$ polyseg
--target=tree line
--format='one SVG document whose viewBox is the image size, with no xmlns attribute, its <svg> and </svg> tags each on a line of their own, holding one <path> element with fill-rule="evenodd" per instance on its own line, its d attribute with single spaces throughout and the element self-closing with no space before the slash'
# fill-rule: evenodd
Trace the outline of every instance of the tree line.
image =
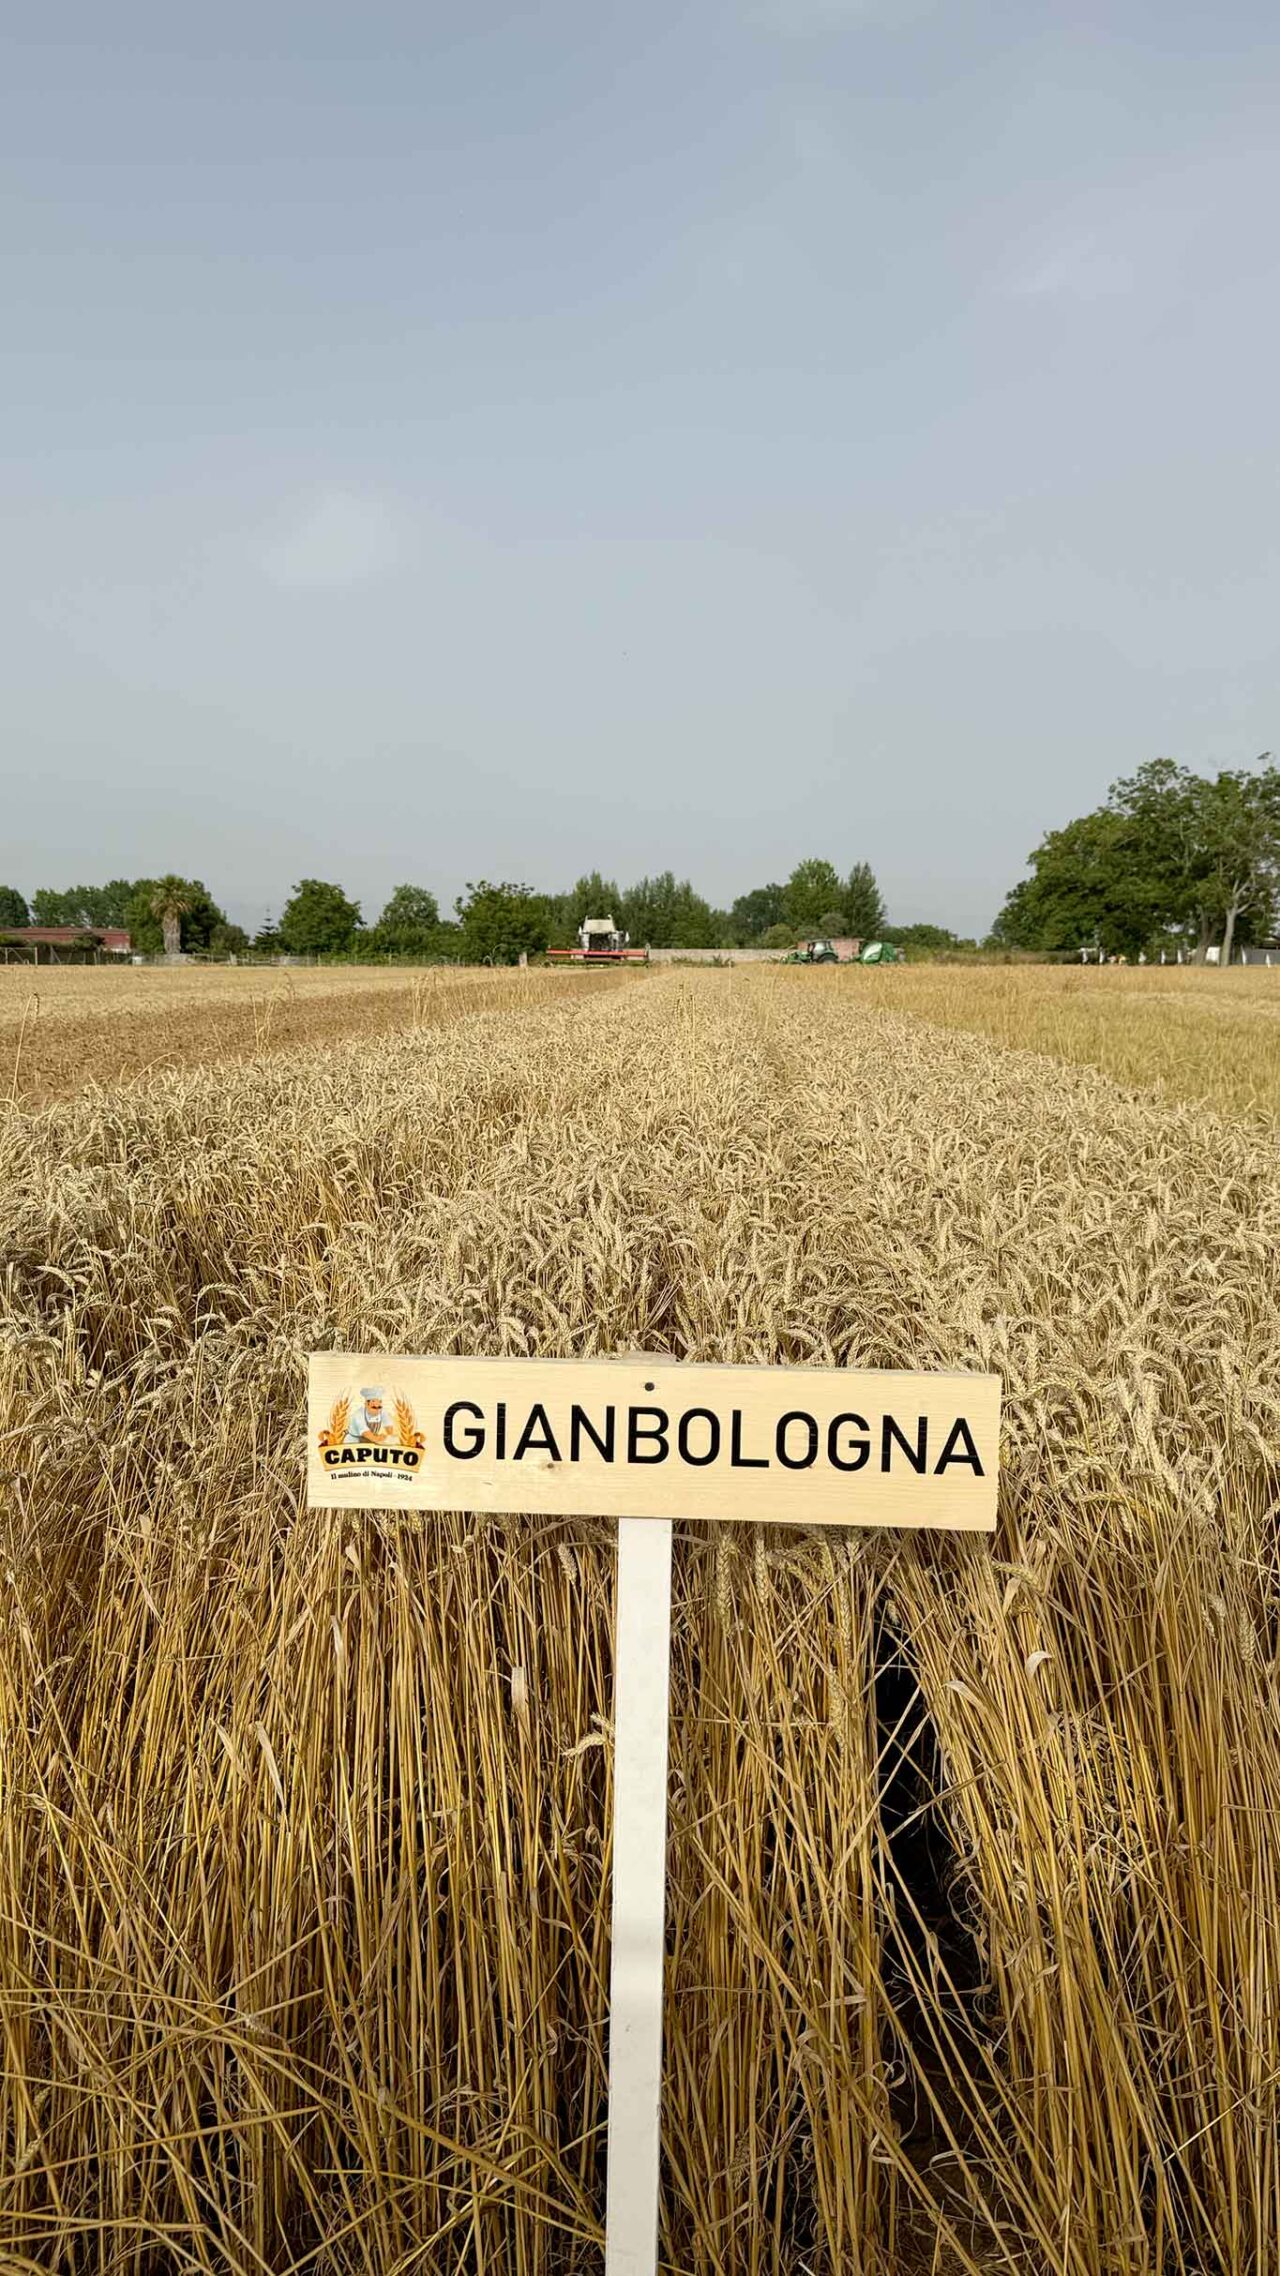
<svg viewBox="0 0 1280 2276">
<path fill-rule="evenodd" d="M 1205 777 L 1166 757 L 1154 760 L 1113 784 L 1102 806 L 1048 833 L 1030 857 L 1031 875 L 1012 888 L 993 930 L 994 945 L 1059 954 L 1091 950 L 1133 957 L 1177 949 L 1201 960 L 1214 944 L 1226 964 L 1237 946 L 1273 939 L 1280 914 L 1280 773 L 1264 752 L 1252 770 L 1227 770 Z"/>
<path fill-rule="evenodd" d="M 470 881 L 446 918 L 428 887 L 398 885 L 373 923 L 365 923 L 359 902 L 334 881 L 301 879 L 279 912 L 253 936 L 229 921 L 202 881 L 177 876 L 35 891 L 29 903 L 14 887 L 0 887 L 0 930 L 36 925 L 126 930 L 139 953 L 282 954 L 510 963 L 552 947 L 572 947 L 585 917 L 611 915 L 636 945 L 670 948 L 786 947 L 813 935 L 909 939 L 914 932 L 951 940 L 936 927 L 889 928 L 882 897 L 870 865 L 859 861 L 843 877 L 828 859 L 800 861 L 786 881 L 765 884 L 740 895 L 729 909 L 718 909 L 670 869 L 625 887 L 592 871 L 563 893 L 544 893 L 524 883 Z"/>
<path fill-rule="evenodd" d="M 182 949 L 221 955 L 248 950 L 251 944 L 245 929 L 230 923 L 200 880 L 187 880 L 171 874 L 161 879 L 116 879 L 99 886 L 78 885 L 67 889 L 37 889 L 28 901 L 16 887 L 0 885 L 0 932 L 20 930 L 28 926 L 71 927 L 96 934 L 115 929 L 128 931 L 133 947 L 145 955 Z"/>
<path fill-rule="evenodd" d="M 872 868 L 862 860 L 842 875 L 828 859 L 799 862 L 785 882 L 763 883 L 718 909 L 670 870 L 623 887 L 593 871 L 559 894 L 508 881 L 469 882 L 446 918 L 428 887 L 398 885 L 374 922 L 366 924 L 359 902 L 332 881 L 305 877 L 254 938 L 229 921 L 201 880 L 169 876 L 34 892 L 29 903 L 16 888 L 0 886 L 0 933 L 29 924 L 126 929 L 140 953 L 277 954 L 508 963 L 551 947 L 571 947 L 585 917 L 611 914 L 637 945 L 679 949 L 787 946 L 812 935 L 878 937 L 925 955 L 977 949 L 941 926 L 891 926 Z M 984 946 L 994 951 L 1074 957 L 1084 951 L 1131 956 L 1178 950 L 1199 958 L 1216 943 L 1225 962 L 1240 945 L 1274 939 L 1280 918 L 1280 772 L 1264 753 L 1253 768 L 1200 776 L 1171 758 L 1156 758 L 1114 783 L 1101 806 L 1047 833 L 1029 858 L 1030 875 L 1013 887 Z"/>
</svg>

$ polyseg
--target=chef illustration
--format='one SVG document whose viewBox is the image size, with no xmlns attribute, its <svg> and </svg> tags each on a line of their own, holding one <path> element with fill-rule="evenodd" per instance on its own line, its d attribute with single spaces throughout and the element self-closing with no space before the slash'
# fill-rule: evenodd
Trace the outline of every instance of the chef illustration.
<svg viewBox="0 0 1280 2276">
<path fill-rule="evenodd" d="M 365 1388 L 360 1391 L 360 1401 L 350 1417 L 346 1433 L 346 1443 L 353 1445 L 386 1445 L 396 1438 L 396 1428 L 386 1417 L 382 1388 Z"/>
</svg>

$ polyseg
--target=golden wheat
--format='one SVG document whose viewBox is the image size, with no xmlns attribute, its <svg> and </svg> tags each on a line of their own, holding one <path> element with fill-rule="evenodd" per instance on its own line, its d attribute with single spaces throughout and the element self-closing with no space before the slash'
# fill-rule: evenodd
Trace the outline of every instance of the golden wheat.
<svg viewBox="0 0 1280 2276">
<path fill-rule="evenodd" d="M 798 977 L 841 990 L 852 1004 L 895 1006 L 944 1025 L 979 1032 L 1010 1048 L 1025 1049 L 1100 1068 L 1120 1081 L 1276 1122 L 1280 1117 L 1280 958 L 1277 967 L 1029 967 L 921 965 L 833 972 L 828 968 Z"/>
<path fill-rule="evenodd" d="M 399 968 L 348 967 L 281 969 L 250 967 L 137 968 L 0 966 L 0 1069 L 8 1098 L 30 1107 L 73 1094 L 90 1085 L 245 1057 L 352 1036 L 411 1036 L 464 1015 L 495 1008 L 521 1009 L 583 991 L 600 992 L 644 978 L 639 969 L 492 971 L 469 967 Z"/>
<path fill-rule="evenodd" d="M 644 1348 L 699 1359 L 998 1368 L 1008 1408 L 996 1542 L 681 1527 L 674 1602 L 664 2264 L 697 2275 L 1269 2276 L 1280 2262 L 1280 1725 L 1276 1495 L 1280 1469 L 1280 1188 L 1274 1144 L 1257 1128 L 903 1012 L 903 976 L 729 971 L 531 997 L 438 1026 L 423 1049 L 399 1033 L 165 1074 L 0 1125 L 6 1269 L 0 1319 L 0 2267 L 292 2276 L 556 2276 L 599 2269 L 607 2009 L 612 1544 L 605 1523 L 309 1514 L 301 1502 L 303 1360 L 309 1348 L 574 1353 Z"/>
</svg>

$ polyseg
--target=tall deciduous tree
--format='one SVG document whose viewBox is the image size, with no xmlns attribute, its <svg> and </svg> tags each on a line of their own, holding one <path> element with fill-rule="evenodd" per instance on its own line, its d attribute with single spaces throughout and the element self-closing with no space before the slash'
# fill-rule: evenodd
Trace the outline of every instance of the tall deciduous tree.
<svg viewBox="0 0 1280 2276">
<path fill-rule="evenodd" d="M 15 887 L 4 885 L 0 887 L 0 929 L 22 929 L 31 922 L 25 897 Z"/>
<path fill-rule="evenodd" d="M 731 926 L 737 943 L 744 946 L 761 943 L 763 935 L 770 930 L 786 923 L 786 888 L 780 883 L 773 882 L 750 890 L 735 900 L 729 913 Z"/>
<path fill-rule="evenodd" d="M 802 936 L 820 932 L 824 912 L 843 905 L 844 895 L 838 875 L 830 861 L 815 858 L 800 862 L 792 872 L 785 889 L 785 918 Z"/>
<path fill-rule="evenodd" d="M 1136 952 L 1149 934 L 1149 912 L 1138 895 L 1126 845 L 1122 817 L 1102 809 L 1048 833 L 1032 856 L 1032 875 L 1012 888 L 993 930 L 993 939 L 1003 946 L 1069 954 L 1088 944 L 1114 954 Z"/>
<path fill-rule="evenodd" d="M 1198 804 L 1203 785 L 1189 769 L 1169 758 L 1157 758 L 1112 785 L 1103 812 L 1116 815 L 1122 823 L 1115 842 L 1123 875 L 1123 891 L 1133 916 L 1133 930 L 1146 938 L 1164 931 L 1180 929 L 1196 919 L 1205 897 L 1201 877 L 1205 863 Z M 1207 923 L 1202 928 L 1201 948 L 1210 936 Z"/>
<path fill-rule="evenodd" d="M 368 946 L 379 953 L 408 957 L 428 955 L 434 946 L 440 923 L 438 903 L 428 888 L 404 883 L 393 890 L 377 922 L 368 935 Z"/>
<path fill-rule="evenodd" d="M 293 954 L 344 954 L 352 948 L 360 922 L 360 907 L 335 883 L 306 877 L 298 883 L 282 911 L 277 931 L 286 950 Z"/>
<path fill-rule="evenodd" d="M 461 955 L 464 961 L 510 965 L 516 963 L 521 953 L 534 954 L 547 948 L 552 912 L 549 899 L 523 883 L 481 881 L 466 884 L 465 893 L 454 902 L 460 926 Z"/>
<path fill-rule="evenodd" d="M 552 897 L 550 943 L 558 947 L 571 947 L 576 944 L 578 931 L 587 918 L 613 915 L 615 924 L 622 924 L 623 897 L 615 880 L 604 878 L 598 870 L 579 878 L 569 892 Z"/>
<path fill-rule="evenodd" d="M 844 903 L 847 927 L 851 934 L 867 942 L 883 933 L 886 922 L 885 906 L 874 873 L 866 861 L 853 865 L 844 890 Z"/>
<path fill-rule="evenodd" d="M 1280 771 L 1270 765 L 1256 775 L 1227 769 L 1201 788 L 1196 801 L 1202 862 L 1200 881 L 1202 911 L 1221 925 L 1222 964 L 1229 964 L 1240 920 L 1253 916 L 1273 917 L 1280 892 Z"/>
<path fill-rule="evenodd" d="M 709 903 L 696 892 L 688 880 L 677 881 L 672 870 L 640 880 L 622 896 L 622 923 L 635 944 L 657 947 L 706 948 L 717 946 L 716 919 Z"/>
<path fill-rule="evenodd" d="M 77 885 L 64 890 L 38 889 L 32 896 L 33 922 L 50 926 L 73 925 L 94 929 L 123 928 L 127 925 L 129 906 L 135 891 L 134 882 L 118 878 L 100 886 Z"/>
<path fill-rule="evenodd" d="M 1272 922 L 1280 892 L 1280 775 L 1272 766 L 1255 773 L 1230 770 L 1203 779 L 1171 759 L 1161 757 L 1114 783 L 1104 806 L 1047 834 L 1031 857 L 1031 876 L 1012 889 L 992 937 L 1014 946 L 1066 953 L 1096 944 L 1103 952 L 1133 954 L 1162 936 L 1194 934 L 1197 954 L 1220 937 L 1226 962 L 1244 925 L 1256 930 Z"/>
</svg>

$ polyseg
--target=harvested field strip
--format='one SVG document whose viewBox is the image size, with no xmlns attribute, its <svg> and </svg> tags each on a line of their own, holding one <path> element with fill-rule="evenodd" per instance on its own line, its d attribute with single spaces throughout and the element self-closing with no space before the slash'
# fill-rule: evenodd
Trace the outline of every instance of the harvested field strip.
<svg viewBox="0 0 1280 2276">
<path fill-rule="evenodd" d="M 498 1009 L 518 1011 L 585 991 L 601 992 L 644 976 L 633 971 L 486 971 L 473 967 L 379 970 L 359 967 L 272 972 L 249 968 L 15 971 L 0 971 L 0 1097 L 30 1107 L 75 1094 L 91 1082 L 108 1083 L 354 1037 L 401 1037 L 410 1050 L 415 1036 L 472 1013 Z"/>
<path fill-rule="evenodd" d="M 1280 969 L 1183 967 L 1113 968 L 916 966 L 797 974 L 800 982 L 846 990 L 852 1003 L 896 1007 L 949 1027 L 980 1033 L 1011 1048 L 1047 1053 L 1071 1064 L 1092 1065 L 1122 1082 L 1276 1124 L 1280 1119 Z"/>
<path fill-rule="evenodd" d="M 670 2268 L 703 2276 L 1003 2269 L 1042 2276 L 1268 2276 L 1280 2261 L 1280 1728 L 1276 1503 L 1280 1464 L 1280 1199 L 1275 1151 L 1251 1129 L 862 1003 L 814 974 L 683 975 L 439 1029 L 429 1055 L 355 1043 L 167 1077 L 3 1127 L 6 1278 L 0 1324 L 0 2263 L 81 2270 L 578 2272 L 598 2269 L 606 2031 L 611 1549 L 604 1525 L 313 1516 L 299 1508 L 303 1356 L 310 1347 L 571 1352 L 642 1347 L 701 1359 L 999 1367 L 1010 1403 L 1000 1535 L 987 1543 L 686 1528 L 675 1603 L 665 2240 Z"/>
</svg>

